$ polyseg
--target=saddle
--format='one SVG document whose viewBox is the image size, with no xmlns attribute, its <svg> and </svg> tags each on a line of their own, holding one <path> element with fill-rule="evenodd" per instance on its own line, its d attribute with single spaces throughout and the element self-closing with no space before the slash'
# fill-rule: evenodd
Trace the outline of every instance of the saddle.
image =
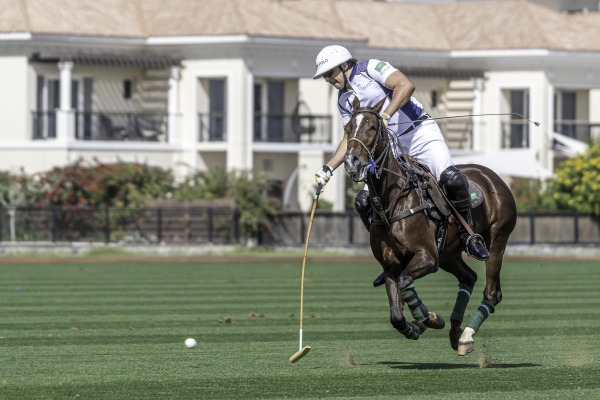
<svg viewBox="0 0 600 400">
<path fill-rule="evenodd" d="M 452 216 L 452 209 L 442 188 L 438 185 L 437 181 L 426 166 L 420 163 L 411 157 L 399 157 L 398 161 L 405 171 L 420 199 L 420 206 L 404 211 L 397 215 L 388 218 L 379 198 L 373 198 L 372 205 L 374 209 L 372 224 L 384 224 L 389 228 L 390 224 L 421 211 L 431 219 L 437 222 L 438 226 L 436 237 L 436 244 L 439 254 L 443 250 L 447 237 L 447 228 Z M 483 201 L 484 196 L 481 188 L 469 180 L 469 191 L 471 195 L 472 202 L 471 209 L 478 207 Z"/>
</svg>

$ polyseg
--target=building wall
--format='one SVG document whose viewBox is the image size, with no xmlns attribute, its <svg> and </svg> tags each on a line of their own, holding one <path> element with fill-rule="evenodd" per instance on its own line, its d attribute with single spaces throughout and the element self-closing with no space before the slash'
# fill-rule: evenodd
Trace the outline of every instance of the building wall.
<svg viewBox="0 0 600 400">
<path fill-rule="evenodd" d="M 197 168 L 201 166 L 202 162 L 198 163 L 197 157 L 203 157 L 198 151 L 208 144 L 198 142 L 198 128 L 197 114 L 203 99 L 199 97 L 203 93 L 199 88 L 199 80 L 210 78 L 221 78 L 226 80 L 226 96 L 227 130 L 228 140 L 226 146 L 228 157 L 225 161 L 228 169 L 250 169 L 252 165 L 252 131 L 251 127 L 252 119 L 251 94 L 253 79 L 242 59 L 220 59 L 216 60 L 188 60 L 183 63 L 180 81 L 180 99 L 183 129 L 182 146 L 182 161 L 189 163 L 192 167 Z"/>
<path fill-rule="evenodd" d="M 595 123 L 600 123 L 600 89 L 594 89 L 589 91 L 589 110 L 590 122 Z"/>
<path fill-rule="evenodd" d="M 1 90 L 0 101 L 0 120 L 2 124 L 0 128 L 0 140 L 5 141 L 16 141 L 29 140 L 31 137 L 31 118 L 29 98 L 31 94 L 31 89 L 29 76 L 28 59 L 25 57 L 0 57 L 0 86 Z M 7 168 L 13 167 L 13 164 L 0 160 L 0 166 Z M 4 153 L 1 146 L 0 152 Z"/>
<path fill-rule="evenodd" d="M 539 149 L 540 161 L 551 168 L 544 152 L 551 147 L 548 142 L 552 128 L 547 123 L 550 118 L 548 107 L 548 96 L 551 96 L 549 83 L 543 71 L 511 71 L 509 72 L 488 72 L 484 81 L 483 98 L 483 114 L 504 114 L 510 112 L 505 94 L 508 90 L 527 90 L 529 94 L 529 111 L 525 117 L 542 123 L 540 128 L 530 124 L 530 148 Z M 501 122 L 511 118 L 519 119 L 515 116 L 488 115 L 484 117 L 485 132 L 483 140 L 483 148 L 487 151 L 497 151 L 501 140 Z"/>
</svg>

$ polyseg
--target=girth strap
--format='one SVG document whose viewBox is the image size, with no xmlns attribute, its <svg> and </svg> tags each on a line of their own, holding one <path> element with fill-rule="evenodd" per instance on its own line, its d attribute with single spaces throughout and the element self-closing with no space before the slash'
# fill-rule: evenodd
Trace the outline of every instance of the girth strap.
<svg viewBox="0 0 600 400">
<path fill-rule="evenodd" d="M 378 225 L 387 225 L 388 227 L 393 223 L 408 217 L 417 213 L 423 210 L 433 208 L 433 205 L 428 202 L 418 206 L 414 208 L 408 209 L 395 216 L 388 219 L 384 219 L 378 220 L 374 219 L 371 223 Z"/>
</svg>

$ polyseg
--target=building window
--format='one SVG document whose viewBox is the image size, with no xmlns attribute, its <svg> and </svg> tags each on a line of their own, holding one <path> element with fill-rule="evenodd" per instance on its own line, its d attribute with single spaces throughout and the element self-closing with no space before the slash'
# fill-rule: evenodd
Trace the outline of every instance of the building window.
<svg viewBox="0 0 600 400">
<path fill-rule="evenodd" d="M 503 92 L 506 103 L 506 108 L 509 112 L 509 120 L 502 123 L 502 148 L 528 148 L 530 144 L 529 141 L 529 126 L 527 118 L 529 114 L 529 91 L 525 89 L 519 89 L 517 90 L 507 90 Z"/>
<path fill-rule="evenodd" d="M 268 81 L 261 83 L 255 83 L 254 88 L 254 103 L 253 107 L 254 113 L 254 141 L 260 141 L 279 142 L 284 141 L 284 119 L 285 85 L 283 81 Z"/>
<path fill-rule="evenodd" d="M 209 82 L 208 92 L 209 90 L 209 141 L 219 141 L 226 140 L 226 96 L 225 91 L 226 87 L 226 83 L 224 79 L 211 79 Z"/>
<path fill-rule="evenodd" d="M 432 109 L 437 107 L 438 105 L 438 91 L 434 90 L 432 90 L 431 93 L 431 107 Z"/>
<path fill-rule="evenodd" d="M 576 110 L 576 100 L 577 96 L 575 91 L 562 91 L 560 94 L 560 99 L 558 104 L 560 112 L 557 114 L 559 122 L 555 125 L 555 130 L 564 135 L 577 139 Z"/>
<path fill-rule="evenodd" d="M 123 95 L 124 99 L 131 99 L 132 97 L 133 83 L 131 79 L 125 79 L 123 82 Z"/>
</svg>

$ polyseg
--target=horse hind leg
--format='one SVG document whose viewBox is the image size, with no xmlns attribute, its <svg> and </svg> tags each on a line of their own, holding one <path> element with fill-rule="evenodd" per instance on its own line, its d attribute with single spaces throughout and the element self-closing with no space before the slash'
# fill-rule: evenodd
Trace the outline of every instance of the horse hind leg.
<svg viewBox="0 0 600 400">
<path fill-rule="evenodd" d="M 478 331 L 480 327 L 490 314 L 495 313 L 495 306 L 502 300 L 502 294 L 500 286 L 500 269 L 501 269 L 504 245 L 500 251 L 493 252 L 490 258 L 486 263 L 486 286 L 484 292 L 484 297 L 480 305 L 467 323 L 465 328 L 460 337 L 457 351 L 459 356 L 467 355 L 474 350 L 474 342 L 473 337 Z"/>
<path fill-rule="evenodd" d="M 440 266 L 441 268 L 455 276 L 458 281 L 458 290 L 456 300 L 450 318 L 451 326 L 449 332 L 449 336 L 451 348 L 456 351 L 458 350 L 459 340 L 463 332 L 461 325 L 463 321 L 465 312 L 470 300 L 473 288 L 477 280 L 477 274 L 464 262 L 462 255 Z"/>
</svg>

